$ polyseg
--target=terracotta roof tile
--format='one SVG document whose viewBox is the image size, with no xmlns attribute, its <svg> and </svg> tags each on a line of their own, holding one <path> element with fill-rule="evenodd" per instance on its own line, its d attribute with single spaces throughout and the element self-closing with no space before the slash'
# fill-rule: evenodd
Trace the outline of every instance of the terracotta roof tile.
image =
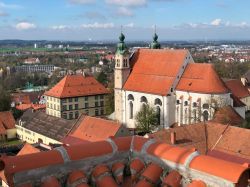
<svg viewBox="0 0 250 187">
<path fill-rule="evenodd" d="M 89 185 L 87 183 L 88 181 L 86 176 L 83 171 L 77 170 L 72 172 L 71 172 L 69 176 L 68 175 L 67 184 L 69 185 L 78 184 L 77 187 L 89 187 Z"/>
<path fill-rule="evenodd" d="M 231 181 L 235 183 L 238 183 L 238 181 L 241 176 L 244 172 L 249 170 L 249 168 L 247 168 L 238 164 L 226 161 L 208 156 L 204 155 L 202 155 L 195 157 L 190 163 L 190 168 L 203 172 Z"/>
<path fill-rule="evenodd" d="M 222 108 L 220 108 L 215 112 L 214 117 L 212 121 L 223 124 L 229 124 L 237 126 L 241 126 L 245 121 L 234 109 L 232 106 L 226 106 Z"/>
<path fill-rule="evenodd" d="M 40 150 L 27 143 L 26 142 L 22 149 L 18 152 L 17 156 L 30 154 L 40 152 Z"/>
<path fill-rule="evenodd" d="M 136 158 L 137 159 L 133 159 L 130 164 L 130 168 L 131 176 L 132 181 L 135 181 L 137 177 L 138 174 L 144 169 L 145 165 L 140 159 Z"/>
<path fill-rule="evenodd" d="M 113 164 L 111 170 L 115 179 L 116 179 L 116 182 L 120 185 L 122 184 L 124 179 L 123 178 L 124 174 L 125 164 L 122 162 L 115 162 L 117 163 Z"/>
<path fill-rule="evenodd" d="M 187 56 L 188 52 L 187 50 L 160 50 L 144 49 L 140 49 L 132 56 L 131 64 L 133 67 L 132 71 L 129 77 L 124 86 L 124 90 L 138 91 L 146 93 L 150 93 L 160 95 L 166 95 L 170 89 L 174 80 L 183 64 L 186 56 Z M 146 85 L 148 86 L 141 86 Z"/>
<path fill-rule="evenodd" d="M 250 94 L 247 88 L 242 84 L 241 80 L 233 79 L 235 80 L 231 80 L 225 81 L 226 86 L 230 89 L 230 90 L 236 97 L 241 98 L 249 97 L 250 95 Z"/>
<path fill-rule="evenodd" d="M 130 149 L 131 141 L 132 141 L 132 137 L 128 136 L 129 137 L 119 137 L 112 139 L 116 144 L 118 148 L 119 151 L 126 151 Z"/>
<path fill-rule="evenodd" d="M 141 177 L 144 177 L 152 183 L 154 184 L 158 184 L 159 180 L 160 182 L 160 177 L 163 171 L 163 169 L 158 165 L 154 163 L 152 163 L 148 165 L 141 175 Z"/>
<path fill-rule="evenodd" d="M 104 155 L 109 154 L 113 152 L 113 149 L 110 143 L 106 141 L 103 141 L 99 142 L 94 142 L 86 144 L 79 144 L 72 146 L 65 147 L 69 155 L 71 160 L 77 160 L 85 158 Z M 85 149 L 81 149 L 82 145 L 86 146 L 85 147 Z M 98 147 L 98 149 L 95 148 Z M 87 150 L 89 151 L 86 151 Z"/>
<path fill-rule="evenodd" d="M 155 156 L 168 160 L 169 160 L 176 163 L 184 164 L 185 161 L 189 155 L 195 151 L 195 150 L 180 147 L 172 146 L 171 146 L 165 143 L 161 143 L 157 142 L 149 146 L 149 147 L 147 150 L 148 153 Z"/>
<path fill-rule="evenodd" d="M 17 109 L 23 111 L 25 111 L 31 108 L 32 108 L 32 104 L 19 104 L 21 105 L 17 105 L 16 108 Z"/>
<path fill-rule="evenodd" d="M 81 75 L 66 75 L 61 81 L 48 91 L 44 93 L 46 94 L 44 95 L 60 98 L 76 97 L 81 96 L 85 96 L 103 94 L 108 94 L 109 92 L 106 88 L 93 77 L 89 76 L 85 77 Z"/>
<path fill-rule="evenodd" d="M 223 93 L 227 93 L 229 92 L 223 81 L 220 78 L 216 72 L 211 64 L 190 63 L 187 66 L 176 88 L 177 90 L 194 92 L 203 93 L 211 93 L 215 94 L 215 93 L 219 94 Z"/>
<path fill-rule="evenodd" d="M 81 120 L 77 121 L 80 123 L 76 125 L 76 126 L 72 133 L 71 132 L 70 136 L 73 137 L 83 140 L 92 142 L 104 140 L 108 138 L 116 135 L 118 131 L 122 126 L 117 122 L 109 120 L 99 118 L 95 117 L 86 116 L 82 116 Z"/>
<path fill-rule="evenodd" d="M 105 165 L 99 165 L 95 167 L 92 172 L 92 176 L 95 178 L 96 178 L 105 173 L 110 172 L 110 169 Z"/>
<path fill-rule="evenodd" d="M 154 185 L 142 179 L 143 180 L 141 180 L 134 186 L 137 187 L 154 187 Z"/>
<path fill-rule="evenodd" d="M 203 181 L 197 180 L 195 180 L 191 182 L 187 187 L 207 187 L 207 186 Z"/>
<path fill-rule="evenodd" d="M 4 125 L 6 128 L 7 129 L 11 129 L 15 128 L 15 120 L 11 112 L 9 111 L 5 111 L 7 112 L 0 112 L 0 120 Z"/>
<path fill-rule="evenodd" d="M 42 187 L 53 187 L 51 186 L 56 187 L 61 187 L 60 183 L 59 182 L 56 177 L 48 177 L 48 178 L 44 180 L 41 186 Z"/>
<path fill-rule="evenodd" d="M 97 186 L 98 187 L 119 187 L 111 176 L 105 176 L 96 182 Z"/>
<path fill-rule="evenodd" d="M 149 140 L 138 136 L 135 136 L 133 142 L 134 143 L 133 148 L 134 150 L 140 152 L 143 146 L 143 145 Z"/>
<path fill-rule="evenodd" d="M 64 162 L 62 157 L 60 153 L 59 152 L 55 150 L 53 150 L 46 152 L 42 152 L 18 156 L 9 158 L 5 158 L 4 161 L 6 163 L 5 170 L 6 172 L 11 174 L 17 172 L 21 171 L 25 171 L 33 168 L 33 169 L 51 165 L 61 164 Z"/>
<path fill-rule="evenodd" d="M 163 187 L 169 187 L 167 186 L 176 187 L 181 187 L 181 181 L 182 177 L 176 170 L 172 170 L 168 175 L 164 177 L 163 182 Z"/>
<path fill-rule="evenodd" d="M 9 111 L 5 111 L 7 112 L 0 112 L 0 134 L 5 134 L 8 132 L 5 130 L 10 129 L 16 128 L 15 127 L 15 120 L 11 112 Z"/>
</svg>

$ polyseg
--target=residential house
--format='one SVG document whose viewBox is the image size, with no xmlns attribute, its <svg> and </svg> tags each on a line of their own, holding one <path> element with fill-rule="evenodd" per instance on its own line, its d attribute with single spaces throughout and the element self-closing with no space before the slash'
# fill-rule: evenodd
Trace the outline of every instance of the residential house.
<svg viewBox="0 0 250 187">
<path fill-rule="evenodd" d="M 106 107 L 109 91 L 100 83 L 92 76 L 74 75 L 66 75 L 63 79 L 52 88 L 49 91 L 45 92 L 46 102 L 46 114 L 66 119 L 76 119 L 83 113 L 92 116 L 102 116 L 106 114 Z"/>
</svg>

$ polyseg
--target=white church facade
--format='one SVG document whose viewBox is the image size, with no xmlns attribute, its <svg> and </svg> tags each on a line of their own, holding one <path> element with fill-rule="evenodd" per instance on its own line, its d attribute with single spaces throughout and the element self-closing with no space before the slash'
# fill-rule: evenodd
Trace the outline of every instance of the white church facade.
<svg viewBox="0 0 250 187">
<path fill-rule="evenodd" d="M 230 92 L 215 71 L 212 65 L 208 64 L 201 64 L 195 63 L 191 55 L 188 50 L 176 50 L 160 49 L 160 45 L 157 41 L 158 37 L 155 33 L 153 44 L 152 42 L 150 49 L 139 49 L 130 55 L 124 42 L 125 37 L 122 33 L 118 44 L 115 59 L 115 118 L 120 122 L 129 128 L 134 129 L 136 124 L 135 118 L 136 114 L 144 104 L 154 107 L 158 115 L 159 128 L 168 128 L 175 123 L 179 124 L 188 124 L 206 120 L 210 120 L 213 116 L 215 107 L 218 106 L 234 105 L 230 96 Z"/>
</svg>

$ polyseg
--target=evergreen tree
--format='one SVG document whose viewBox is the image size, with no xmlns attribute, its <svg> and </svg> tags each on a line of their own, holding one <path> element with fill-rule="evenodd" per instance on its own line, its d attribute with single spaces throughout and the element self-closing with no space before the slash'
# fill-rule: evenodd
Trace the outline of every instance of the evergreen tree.
<svg viewBox="0 0 250 187">
<path fill-rule="evenodd" d="M 155 110 L 151 107 L 149 105 L 143 104 L 139 112 L 137 113 L 135 117 L 136 121 L 136 129 L 138 133 L 139 134 L 143 135 L 147 133 L 151 133 L 158 125 L 157 121 L 157 114 Z"/>
</svg>

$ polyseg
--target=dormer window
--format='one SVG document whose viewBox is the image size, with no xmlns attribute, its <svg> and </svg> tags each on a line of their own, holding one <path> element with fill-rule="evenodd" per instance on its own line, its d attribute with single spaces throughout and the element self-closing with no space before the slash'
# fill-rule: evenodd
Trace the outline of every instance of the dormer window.
<svg viewBox="0 0 250 187">
<path fill-rule="evenodd" d="M 185 101 L 184 104 L 184 106 L 188 106 L 188 101 Z"/>
<path fill-rule="evenodd" d="M 176 103 L 178 106 L 180 104 L 180 100 L 177 100 Z"/>
</svg>

